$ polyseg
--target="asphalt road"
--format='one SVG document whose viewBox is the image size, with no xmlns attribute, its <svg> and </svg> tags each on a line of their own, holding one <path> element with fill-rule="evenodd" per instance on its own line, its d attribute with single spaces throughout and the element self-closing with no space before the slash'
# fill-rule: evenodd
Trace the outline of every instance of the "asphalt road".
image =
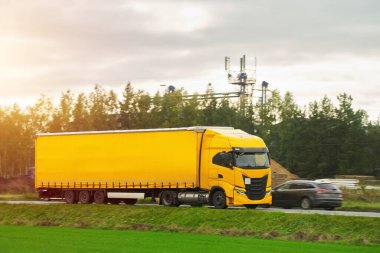
<svg viewBox="0 0 380 253">
<path fill-rule="evenodd" d="M 380 218 L 380 212 L 367 212 L 345 211 L 332 211 L 317 209 L 310 210 L 294 209 L 271 208 L 258 208 L 257 210 L 268 212 L 281 212 L 286 213 L 309 214 L 332 215 L 354 216 L 365 217 L 375 217 Z M 36 204 L 40 205 L 61 204 L 66 204 L 62 201 L 0 201 L 0 203 L 15 204 Z M 143 206 L 159 206 L 156 204 L 136 204 Z M 238 209 L 242 209 L 246 207 L 230 207 L 231 210 Z M 185 205 L 180 206 L 185 208 L 191 206 Z M 208 208 L 213 208 L 212 206 Z"/>
</svg>

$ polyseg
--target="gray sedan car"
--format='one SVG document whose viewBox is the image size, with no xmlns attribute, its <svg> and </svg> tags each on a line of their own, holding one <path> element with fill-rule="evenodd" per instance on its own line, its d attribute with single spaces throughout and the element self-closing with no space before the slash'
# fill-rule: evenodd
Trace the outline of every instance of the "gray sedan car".
<svg viewBox="0 0 380 253">
<path fill-rule="evenodd" d="M 320 207 L 324 208 L 328 210 L 332 210 L 342 205 L 342 193 L 337 187 L 330 183 L 323 183 L 307 180 L 292 180 L 280 185 L 273 189 L 272 194 L 272 205 L 282 207 L 288 208 L 295 207 L 300 207 L 304 209 L 309 209 L 315 207 Z"/>
</svg>

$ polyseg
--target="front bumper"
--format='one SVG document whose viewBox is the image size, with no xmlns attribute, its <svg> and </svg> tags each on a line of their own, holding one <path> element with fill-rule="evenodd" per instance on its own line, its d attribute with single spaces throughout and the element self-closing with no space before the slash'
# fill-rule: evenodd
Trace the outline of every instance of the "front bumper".
<svg viewBox="0 0 380 253">
<path fill-rule="evenodd" d="M 269 191 L 268 189 L 265 195 L 264 198 L 263 198 L 259 200 L 251 200 L 244 194 L 238 193 L 239 191 L 241 192 L 245 192 L 242 190 L 237 188 L 235 189 L 234 190 L 234 194 L 232 206 L 253 205 L 271 205 L 272 203 L 272 197 L 270 189 Z"/>
<path fill-rule="evenodd" d="M 313 206 L 316 207 L 338 207 L 342 206 L 342 203 L 343 199 L 329 199 L 315 198 L 313 201 Z"/>
</svg>

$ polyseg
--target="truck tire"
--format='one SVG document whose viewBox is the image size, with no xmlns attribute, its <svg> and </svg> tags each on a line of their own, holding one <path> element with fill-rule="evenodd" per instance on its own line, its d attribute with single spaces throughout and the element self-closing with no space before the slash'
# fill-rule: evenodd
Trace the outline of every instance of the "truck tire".
<svg viewBox="0 0 380 253">
<path fill-rule="evenodd" d="M 215 192 L 213 196 L 213 205 L 214 205 L 216 209 L 223 209 L 227 208 L 226 201 L 226 196 L 224 192 L 220 190 L 219 190 Z"/>
<path fill-rule="evenodd" d="M 76 194 L 77 193 L 73 190 L 68 190 L 64 192 L 64 198 L 66 203 L 69 204 L 74 204 L 78 202 Z"/>
<path fill-rule="evenodd" d="M 168 190 L 164 190 L 161 194 L 161 201 L 159 202 L 165 206 L 171 206 L 171 207 L 175 206 L 179 206 L 180 204 L 177 198 L 177 192 Z"/>
<path fill-rule="evenodd" d="M 127 205 L 133 205 L 137 203 L 137 199 L 124 199 L 124 203 Z"/>
<path fill-rule="evenodd" d="M 83 190 L 79 192 L 78 197 L 79 202 L 83 204 L 90 204 L 92 202 L 91 197 L 90 191 L 84 190 Z"/>
<path fill-rule="evenodd" d="M 106 202 L 106 195 L 104 191 L 102 190 L 98 190 L 94 192 L 94 202 L 97 204 L 105 204 Z"/>
</svg>

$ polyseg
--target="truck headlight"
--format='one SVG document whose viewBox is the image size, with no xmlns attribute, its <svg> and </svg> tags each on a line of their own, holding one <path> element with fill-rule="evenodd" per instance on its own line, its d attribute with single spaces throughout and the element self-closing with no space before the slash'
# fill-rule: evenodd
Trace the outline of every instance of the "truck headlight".
<svg viewBox="0 0 380 253">
<path fill-rule="evenodd" d="M 236 189 L 236 192 L 239 194 L 246 195 L 246 192 L 245 192 L 241 190 Z"/>
</svg>

